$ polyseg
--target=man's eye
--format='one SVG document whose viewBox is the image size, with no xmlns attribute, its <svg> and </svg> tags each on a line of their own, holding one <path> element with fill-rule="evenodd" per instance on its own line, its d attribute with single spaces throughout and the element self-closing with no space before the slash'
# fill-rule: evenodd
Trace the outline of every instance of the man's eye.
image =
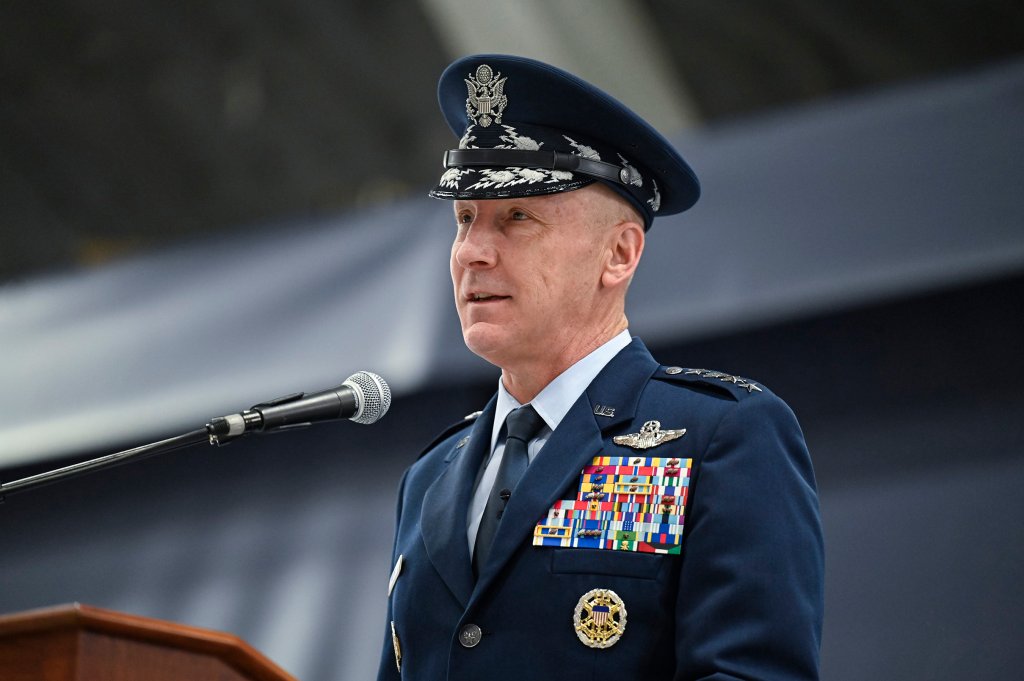
<svg viewBox="0 0 1024 681">
<path fill-rule="evenodd" d="M 472 215 L 468 213 L 461 213 L 457 215 L 457 224 L 466 224 L 472 222 Z"/>
<path fill-rule="evenodd" d="M 511 218 L 514 220 L 525 220 L 529 219 L 529 215 L 522 211 L 513 211 L 511 214 Z"/>
</svg>

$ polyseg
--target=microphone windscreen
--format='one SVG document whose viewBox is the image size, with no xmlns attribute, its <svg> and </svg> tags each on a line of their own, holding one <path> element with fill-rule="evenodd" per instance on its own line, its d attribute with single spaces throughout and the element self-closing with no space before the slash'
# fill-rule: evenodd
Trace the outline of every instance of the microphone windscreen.
<svg viewBox="0 0 1024 681">
<path fill-rule="evenodd" d="M 359 371 L 348 378 L 343 384 L 353 389 L 358 394 L 359 408 L 357 412 L 350 420 L 363 424 L 373 424 L 385 415 L 391 405 L 391 392 L 389 387 L 382 377 L 373 373 L 365 371 Z"/>
</svg>

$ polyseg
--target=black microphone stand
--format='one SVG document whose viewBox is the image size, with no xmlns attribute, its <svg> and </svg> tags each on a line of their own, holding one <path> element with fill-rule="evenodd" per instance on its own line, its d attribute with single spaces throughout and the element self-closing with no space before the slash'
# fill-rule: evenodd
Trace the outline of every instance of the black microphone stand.
<svg viewBox="0 0 1024 681">
<path fill-rule="evenodd" d="M 7 483 L 0 484 L 0 502 L 3 502 L 5 495 L 29 489 L 100 469 L 179 449 L 202 442 L 207 442 L 212 445 L 220 444 L 208 426 L 171 438 L 74 464 L 54 470 L 23 478 Z"/>
<path fill-rule="evenodd" d="M 305 418 L 323 411 L 325 404 L 330 412 L 339 411 L 339 405 L 345 405 L 355 413 L 355 398 L 349 394 L 342 397 L 335 392 L 329 391 L 327 393 L 314 395 L 310 404 L 295 412 L 281 411 L 282 407 L 298 402 L 305 397 L 305 393 L 296 393 L 258 404 L 243 412 L 229 416 L 213 418 L 204 427 L 178 436 L 9 482 L 0 484 L 0 504 L 4 501 L 5 495 L 29 489 L 100 469 L 187 447 L 204 441 L 211 445 L 220 446 L 250 432 L 277 432 L 305 427 L 309 425 Z"/>
</svg>

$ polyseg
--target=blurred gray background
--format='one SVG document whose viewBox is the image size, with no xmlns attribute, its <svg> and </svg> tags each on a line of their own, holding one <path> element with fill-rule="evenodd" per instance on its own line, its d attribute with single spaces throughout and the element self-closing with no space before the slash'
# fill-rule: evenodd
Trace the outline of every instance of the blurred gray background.
<svg viewBox="0 0 1024 681">
<path fill-rule="evenodd" d="M 1024 392 L 1024 208 L 1024 6 L 1012 1 L 650 0 L 293 2 L 58 0 L 0 4 L 0 480 L 6 481 L 200 427 L 206 420 L 281 394 L 327 388 L 360 368 L 382 373 L 397 393 L 390 415 L 378 426 L 335 423 L 213 447 L 200 446 L 23 493 L 0 503 L 0 614 L 73 601 L 234 632 L 304 681 L 372 678 L 380 656 L 397 478 L 436 431 L 485 404 L 498 372 L 464 350 L 449 297 L 450 205 L 424 198 L 453 139 L 436 108 L 435 79 L 454 57 L 473 52 L 523 53 L 572 70 L 627 103 L 669 136 L 700 175 L 705 193 L 694 210 L 657 221 L 628 305 L 631 327 L 663 363 L 712 368 L 756 378 L 786 399 L 801 418 L 816 464 L 827 543 L 827 593 L 822 669 L 825 679 L 1004 679 L 1019 676 L 1024 615 Z"/>
</svg>

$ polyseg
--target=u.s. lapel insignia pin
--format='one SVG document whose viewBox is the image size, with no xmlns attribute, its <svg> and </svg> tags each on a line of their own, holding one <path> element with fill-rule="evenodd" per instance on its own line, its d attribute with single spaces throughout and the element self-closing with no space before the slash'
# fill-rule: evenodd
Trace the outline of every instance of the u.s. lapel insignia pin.
<svg viewBox="0 0 1024 681">
<path fill-rule="evenodd" d="M 576 633 L 581 642 L 588 647 L 603 649 L 612 646 L 621 638 L 627 624 L 627 614 L 624 602 L 614 591 L 599 588 L 589 591 L 580 598 L 575 608 L 573 620 Z"/>
<path fill-rule="evenodd" d="M 661 430 L 661 423 L 655 419 L 644 423 L 639 433 L 613 437 L 613 443 L 641 450 L 651 448 L 679 438 L 686 434 L 686 429 L 668 430 Z"/>
</svg>

